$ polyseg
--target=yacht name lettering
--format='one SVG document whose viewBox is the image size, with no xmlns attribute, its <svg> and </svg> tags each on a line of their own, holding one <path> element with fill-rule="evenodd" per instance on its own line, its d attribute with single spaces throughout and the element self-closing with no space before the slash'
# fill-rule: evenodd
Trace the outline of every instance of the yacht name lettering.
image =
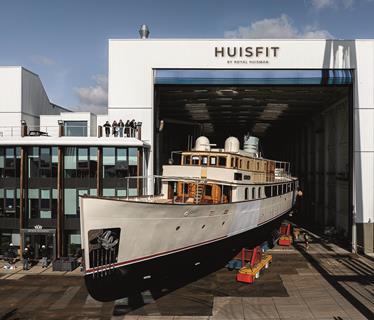
<svg viewBox="0 0 374 320">
<path fill-rule="evenodd" d="M 259 57 L 263 58 L 265 57 L 267 58 L 272 57 L 276 58 L 278 55 L 280 47 L 215 47 L 215 57 L 229 57 L 233 58 L 242 57 Z"/>
</svg>

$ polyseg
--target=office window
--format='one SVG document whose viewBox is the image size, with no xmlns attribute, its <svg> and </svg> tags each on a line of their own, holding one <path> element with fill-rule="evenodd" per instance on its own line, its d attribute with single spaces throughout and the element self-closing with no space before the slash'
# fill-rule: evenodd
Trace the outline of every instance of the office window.
<svg viewBox="0 0 374 320">
<path fill-rule="evenodd" d="M 129 161 L 129 166 L 137 166 L 138 160 L 138 149 L 136 148 L 128 148 L 129 156 L 129 158 L 128 163 Z"/>
<path fill-rule="evenodd" d="M 57 189 L 28 189 L 28 208 L 29 218 L 36 218 L 47 219 L 56 218 L 57 214 Z"/>
<path fill-rule="evenodd" d="M 6 189 L 0 189 L 0 216 L 7 217 L 19 217 L 20 195 L 20 189 L 10 189 L 4 188 Z"/>
<path fill-rule="evenodd" d="M 28 156 L 28 178 L 46 178 L 57 177 L 58 158 L 57 151 L 57 147 L 31 147 L 27 149 Z"/>
<path fill-rule="evenodd" d="M 67 136 L 87 136 L 87 121 L 64 121 L 64 135 Z"/>
<path fill-rule="evenodd" d="M 77 188 L 79 189 L 71 188 L 65 188 L 64 191 L 64 207 L 65 215 L 72 217 L 72 216 L 76 216 L 80 214 L 80 208 L 79 203 L 80 205 L 79 197 L 84 195 L 97 196 L 97 189 L 95 188 Z"/>
<path fill-rule="evenodd" d="M 92 178 L 96 177 L 97 171 L 97 147 L 90 147 L 92 148 L 84 147 L 66 147 L 64 153 L 64 170 L 66 178 L 86 178 L 90 177 Z"/>
<path fill-rule="evenodd" d="M 104 147 L 103 150 L 103 178 L 123 178 L 129 176 L 129 164 L 128 149 L 124 148 Z M 134 149 L 133 147 L 129 149 Z M 133 160 L 130 162 L 133 163 Z"/>
<path fill-rule="evenodd" d="M 21 151 L 20 147 L 7 147 L 5 148 L 0 148 L 0 177 L 10 178 L 19 177 L 20 175 L 20 155 Z"/>
</svg>

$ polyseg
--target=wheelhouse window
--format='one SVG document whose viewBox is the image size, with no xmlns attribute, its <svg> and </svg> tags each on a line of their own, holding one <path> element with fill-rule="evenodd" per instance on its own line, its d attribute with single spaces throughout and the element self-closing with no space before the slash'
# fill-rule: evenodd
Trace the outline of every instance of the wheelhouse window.
<svg viewBox="0 0 374 320">
<path fill-rule="evenodd" d="M 211 156 L 213 157 L 210 157 L 210 163 L 209 161 L 210 166 L 216 166 L 217 164 L 217 157 L 213 156 L 215 157 Z"/>
<path fill-rule="evenodd" d="M 206 156 L 202 156 L 202 165 L 206 166 L 208 163 L 208 157 Z"/>
<path fill-rule="evenodd" d="M 226 157 L 219 157 L 218 160 L 219 167 L 220 166 L 226 167 L 226 163 L 227 163 Z"/>
<path fill-rule="evenodd" d="M 184 160 L 183 164 L 186 165 L 190 165 L 191 160 L 191 156 L 189 155 L 185 155 L 187 156 L 184 156 L 183 160 Z"/>
<path fill-rule="evenodd" d="M 198 156 L 192 156 L 192 165 L 199 165 L 200 163 L 200 157 Z"/>
</svg>

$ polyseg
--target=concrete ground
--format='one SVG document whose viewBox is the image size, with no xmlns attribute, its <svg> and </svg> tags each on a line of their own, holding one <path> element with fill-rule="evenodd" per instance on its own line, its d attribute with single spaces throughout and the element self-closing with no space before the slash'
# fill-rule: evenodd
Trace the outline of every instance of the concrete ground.
<svg viewBox="0 0 374 320">
<path fill-rule="evenodd" d="M 34 266 L 30 271 L 22 271 L 22 267 L 12 270 L 0 269 L 0 320 L 31 319 L 94 319 L 161 320 L 253 319 L 331 319 L 339 320 L 352 319 L 374 319 L 374 260 L 352 254 L 333 244 L 325 242 L 317 237 L 312 237 L 310 247 L 307 252 L 303 245 L 297 243 L 289 248 L 277 247 L 270 251 L 273 256 L 273 262 L 269 269 L 265 271 L 255 283 L 250 285 L 235 282 L 236 272 L 223 269 L 183 286 L 166 289 L 158 288 L 124 299 L 104 303 L 96 301 L 89 296 L 85 288 L 83 278 L 79 269 L 70 272 L 52 272 L 51 268 L 43 269 L 39 266 Z"/>
</svg>

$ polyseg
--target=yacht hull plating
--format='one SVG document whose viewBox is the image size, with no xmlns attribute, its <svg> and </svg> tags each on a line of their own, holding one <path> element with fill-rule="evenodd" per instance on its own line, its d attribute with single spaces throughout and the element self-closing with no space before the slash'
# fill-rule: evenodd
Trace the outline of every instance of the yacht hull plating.
<svg viewBox="0 0 374 320">
<path fill-rule="evenodd" d="M 267 238 L 276 221 L 290 210 L 295 202 L 296 190 L 281 195 L 269 198 L 232 203 L 211 205 L 173 204 L 121 200 L 111 198 L 81 197 L 81 219 L 82 241 L 85 258 L 85 279 L 88 290 L 95 299 L 105 301 L 121 298 L 148 287 L 172 281 L 175 272 L 186 279 L 195 274 L 204 272 L 222 264 L 236 254 L 241 247 L 259 243 Z"/>
</svg>

